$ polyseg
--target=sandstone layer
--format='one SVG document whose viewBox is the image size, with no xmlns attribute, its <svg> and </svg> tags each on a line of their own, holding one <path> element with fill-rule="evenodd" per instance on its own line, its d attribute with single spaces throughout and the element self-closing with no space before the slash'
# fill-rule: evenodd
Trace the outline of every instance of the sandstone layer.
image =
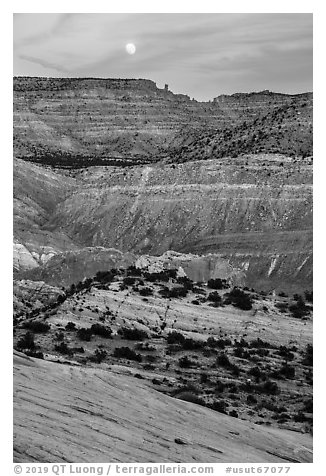
<svg viewBox="0 0 326 476">
<path fill-rule="evenodd" d="M 194 254 L 199 266 L 192 265 L 191 277 L 196 280 L 206 280 L 217 275 L 220 262 L 222 270 L 230 267 L 245 276 L 243 284 L 269 290 L 301 291 L 312 287 L 312 165 L 308 159 L 297 160 L 278 155 L 261 154 L 226 160 L 195 161 L 179 164 L 160 164 L 133 167 L 122 169 L 118 167 L 94 167 L 72 172 L 49 169 L 17 160 L 15 170 L 15 237 L 19 245 L 30 251 L 34 261 L 29 264 L 17 257 L 17 271 L 33 268 L 32 274 L 23 276 L 47 281 L 51 284 L 60 284 L 60 272 L 55 271 L 53 280 L 49 269 L 70 268 L 75 261 L 87 263 L 79 274 L 68 273 L 64 284 L 77 277 L 85 277 L 84 269 L 92 262 L 97 262 L 91 269 L 92 275 L 99 269 L 118 266 L 123 260 L 118 251 L 113 252 L 118 259 L 112 260 L 112 248 L 124 253 L 160 255 L 168 250 Z M 106 253 L 108 258 L 106 266 L 103 257 Z M 28 213 L 23 212 L 28 204 Z"/>
<path fill-rule="evenodd" d="M 289 431 L 263 427 L 229 417 L 191 403 L 173 399 L 150 388 L 134 377 L 104 370 L 64 365 L 37 360 L 15 352 L 14 359 L 14 462 L 79 462 L 123 462 L 224 463 L 228 462 L 257 463 L 312 462 L 312 438 L 308 435 L 303 435 Z"/>
</svg>

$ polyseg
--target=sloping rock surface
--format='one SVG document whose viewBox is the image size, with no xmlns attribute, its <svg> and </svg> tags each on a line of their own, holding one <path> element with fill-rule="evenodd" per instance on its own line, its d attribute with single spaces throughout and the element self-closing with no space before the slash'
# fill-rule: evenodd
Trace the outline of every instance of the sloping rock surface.
<svg viewBox="0 0 326 476">
<path fill-rule="evenodd" d="M 285 430 L 273 429 L 245 422 L 196 405 L 171 398 L 147 387 L 144 383 L 128 375 L 105 370 L 58 364 L 30 358 L 15 351 L 14 356 L 14 462 L 183 462 L 187 463 L 264 462 L 312 462 L 312 440 L 310 436 Z M 179 444 L 174 440 L 182 440 L 183 444 Z"/>
</svg>

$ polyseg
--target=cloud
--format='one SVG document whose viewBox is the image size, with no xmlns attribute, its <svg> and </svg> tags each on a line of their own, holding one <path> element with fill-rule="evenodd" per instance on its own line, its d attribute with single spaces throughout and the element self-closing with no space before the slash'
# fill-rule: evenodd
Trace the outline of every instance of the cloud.
<svg viewBox="0 0 326 476">
<path fill-rule="evenodd" d="M 267 82 L 275 90 L 295 92 L 303 87 L 312 90 L 312 14 L 133 14 L 22 14 L 16 19 L 14 28 L 15 50 L 15 74 L 30 72 L 39 65 L 50 75 L 59 73 L 75 76 L 128 77 L 146 77 L 161 83 L 167 82 L 179 92 L 187 93 L 198 98 L 209 98 L 220 93 L 231 93 L 251 86 L 251 90 L 264 89 Z M 131 57 L 125 53 L 124 46 L 129 42 L 137 44 L 137 53 Z"/>
<path fill-rule="evenodd" d="M 26 55 L 19 55 L 19 58 L 29 62 L 34 63 L 37 65 L 41 65 L 43 67 L 47 69 L 54 70 L 61 73 L 69 73 L 69 70 L 62 66 L 58 64 L 30 56 Z"/>
</svg>

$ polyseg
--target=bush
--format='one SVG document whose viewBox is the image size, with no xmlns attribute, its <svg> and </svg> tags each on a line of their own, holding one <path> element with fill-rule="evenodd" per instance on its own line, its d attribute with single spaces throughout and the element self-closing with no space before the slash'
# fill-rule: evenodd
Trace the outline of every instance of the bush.
<svg viewBox="0 0 326 476">
<path fill-rule="evenodd" d="M 51 326 L 47 323 L 39 320 L 34 320 L 36 321 L 28 321 L 24 322 L 23 327 L 35 333 L 45 333 L 49 331 L 50 327 Z"/>
<path fill-rule="evenodd" d="M 188 292 L 187 288 L 186 288 L 182 286 L 176 286 L 170 289 L 166 287 L 165 287 L 159 291 L 159 293 L 162 297 L 167 298 L 175 298 L 186 297 Z"/>
<path fill-rule="evenodd" d="M 226 297 L 226 301 L 225 302 L 226 304 L 230 304 L 243 310 L 248 310 L 252 309 L 252 300 L 250 296 L 238 288 L 234 287 Z"/>
<path fill-rule="evenodd" d="M 123 279 L 123 284 L 127 286 L 132 285 L 134 285 L 136 281 L 136 278 L 128 276 L 124 278 Z"/>
<path fill-rule="evenodd" d="M 144 287 L 144 288 L 139 289 L 139 294 L 142 296 L 148 296 L 153 295 L 153 291 L 152 289 L 148 287 Z"/>
<path fill-rule="evenodd" d="M 89 328 L 79 328 L 77 332 L 77 337 L 81 340 L 86 341 L 90 341 L 92 336 L 92 330 Z"/>
<path fill-rule="evenodd" d="M 288 308 L 288 303 L 286 302 L 277 302 L 276 304 L 275 302 L 275 307 L 280 310 L 280 312 L 284 313 L 287 312 Z"/>
<path fill-rule="evenodd" d="M 112 329 L 108 327 L 104 326 L 100 324 L 94 324 L 91 326 L 91 330 L 92 334 L 97 335 L 101 337 L 108 338 L 110 338 L 112 333 Z"/>
<path fill-rule="evenodd" d="M 203 399 L 194 394 L 190 392 L 184 391 L 186 392 L 181 392 L 181 393 L 177 395 L 177 398 L 181 400 L 205 406 L 205 403 Z"/>
<path fill-rule="evenodd" d="M 290 306 L 289 305 L 289 310 L 294 318 L 302 318 L 308 315 L 310 311 L 310 310 L 306 305 L 301 296 L 297 296 L 296 303 L 295 303 Z"/>
<path fill-rule="evenodd" d="M 212 292 L 208 295 L 207 300 L 216 303 L 221 303 L 222 299 L 218 292 L 217 291 L 213 291 L 215 292 Z"/>
<path fill-rule="evenodd" d="M 225 402 L 222 400 L 215 400 L 210 406 L 212 409 L 221 413 L 227 414 L 227 410 L 226 412 L 228 406 L 227 402 Z"/>
<path fill-rule="evenodd" d="M 287 378 L 292 379 L 295 377 L 295 369 L 294 367 L 287 364 L 285 364 L 279 369 L 280 374 Z"/>
<path fill-rule="evenodd" d="M 212 289 L 220 290 L 228 288 L 227 280 L 223 279 L 217 278 L 215 279 L 209 279 L 207 283 L 207 286 Z"/>
<path fill-rule="evenodd" d="M 313 366 L 313 346 L 310 344 L 309 343 L 306 347 L 303 360 L 302 361 L 303 364 L 307 366 Z"/>
<path fill-rule="evenodd" d="M 174 277 L 171 275 L 174 274 L 174 270 L 163 270 L 165 271 L 151 273 L 147 272 L 143 272 L 143 276 L 147 281 L 154 282 L 159 281 L 168 282 L 170 278 L 170 277 Z"/>
<path fill-rule="evenodd" d="M 107 352 L 103 349 L 96 349 L 93 355 L 89 357 L 89 360 L 93 362 L 100 363 L 104 360 L 105 360 L 106 356 L 107 356 Z"/>
<path fill-rule="evenodd" d="M 140 329 L 123 327 L 118 330 L 118 334 L 122 336 L 123 339 L 130 340 L 137 340 L 137 341 L 146 339 L 148 338 L 148 334 L 144 331 Z"/>
<path fill-rule="evenodd" d="M 291 360 L 291 362 L 294 358 L 294 356 L 293 352 L 291 352 L 289 348 L 285 346 L 281 345 L 277 353 L 282 357 L 287 360 Z"/>
<path fill-rule="evenodd" d="M 113 356 L 119 358 L 124 358 L 130 360 L 141 362 L 142 360 L 142 358 L 140 354 L 138 354 L 133 350 L 128 347 L 119 347 L 121 348 L 116 348 L 114 351 Z"/>
<path fill-rule="evenodd" d="M 260 391 L 260 393 L 270 394 L 275 395 L 279 393 L 279 389 L 277 383 L 270 380 L 268 380 L 262 384 L 261 384 L 260 388 L 259 386 L 257 386 Z"/>
<path fill-rule="evenodd" d="M 142 275 L 142 270 L 139 268 L 137 268 L 133 265 L 132 265 L 128 267 L 126 271 L 128 276 L 137 276 L 137 277 Z"/>
<path fill-rule="evenodd" d="M 193 288 L 193 281 L 186 276 L 182 276 L 184 277 L 178 277 L 177 279 L 177 283 L 182 285 L 186 290 L 192 290 Z"/>
<path fill-rule="evenodd" d="M 58 352 L 65 355 L 72 355 L 73 353 L 72 348 L 71 350 L 65 342 L 60 342 L 60 344 L 55 345 L 54 349 Z"/>
<path fill-rule="evenodd" d="M 309 303 L 313 303 L 313 291 L 307 291 L 307 289 L 304 293 L 306 301 L 311 302 Z"/>
<path fill-rule="evenodd" d="M 27 349 L 34 350 L 36 347 L 34 339 L 34 334 L 28 331 L 25 335 L 21 337 L 17 343 L 17 348 L 21 350 L 23 349 Z"/>
<path fill-rule="evenodd" d="M 171 331 L 167 336 L 167 343 L 170 344 L 184 344 L 182 343 L 186 340 L 185 339 L 184 335 L 176 331 Z"/>
<path fill-rule="evenodd" d="M 229 367 L 231 366 L 231 361 L 230 363 L 228 356 L 224 353 L 220 353 L 222 354 L 219 354 L 216 361 L 217 365 L 228 368 Z"/>
<path fill-rule="evenodd" d="M 191 338 L 187 338 L 183 341 L 182 346 L 184 350 L 195 350 L 203 348 L 204 344 L 202 341 L 195 340 Z"/>
<path fill-rule="evenodd" d="M 250 347 L 253 348 L 271 348 L 276 347 L 274 346 L 268 342 L 263 340 L 259 338 L 257 338 L 250 342 Z"/>
<path fill-rule="evenodd" d="M 69 321 L 65 327 L 66 330 L 68 331 L 72 331 L 76 330 L 76 326 L 74 322 L 70 321 Z"/>
<path fill-rule="evenodd" d="M 43 352 L 34 350 L 26 350 L 25 353 L 28 356 L 33 357 L 39 359 L 44 359 L 44 355 Z"/>
<path fill-rule="evenodd" d="M 226 346 L 228 346 L 232 345 L 232 343 L 230 339 L 224 339 L 220 338 L 216 340 L 215 338 L 211 337 L 209 337 L 206 342 L 207 346 L 211 347 L 212 348 L 218 348 L 223 350 Z"/>
<path fill-rule="evenodd" d="M 180 358 L 178 363 L 181 368 L 189 368 L 196 364 L 186 356 L 185 356 L 181 358 Z"/>
<path fill-rule="evenodd" d="M 113 281 L 115 274 L 113 271 L 113 270 L 109 271 L 98 271 L 96 274 L 95 279 L 101 283 L 109 283 Z"/>
</svg>

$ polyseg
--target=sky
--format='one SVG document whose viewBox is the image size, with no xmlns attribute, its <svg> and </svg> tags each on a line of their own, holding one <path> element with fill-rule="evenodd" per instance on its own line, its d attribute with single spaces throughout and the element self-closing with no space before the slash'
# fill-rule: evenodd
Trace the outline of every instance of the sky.
<svg viewBox="0 0 326 476">
<path fill-rule="evenodd" d="M 207 101 L 221 94 L 257 91 L 268 89 L 275 92 L 294 93 L 312 91 L 313 29 L 312 14 L 304 13 L 155 13 L 151 14 L 137 13 L 14 13 L 14 49 L 13 68 L 15 76 L 134 78 L 145 78 L 154 80 L 161 89 L 167 83 L 171 92 L 187 94 L 198 100 Z M 129 55 L 124 47 L 129 43 L 135 44 L 136 54 Z"/>
</svg>

